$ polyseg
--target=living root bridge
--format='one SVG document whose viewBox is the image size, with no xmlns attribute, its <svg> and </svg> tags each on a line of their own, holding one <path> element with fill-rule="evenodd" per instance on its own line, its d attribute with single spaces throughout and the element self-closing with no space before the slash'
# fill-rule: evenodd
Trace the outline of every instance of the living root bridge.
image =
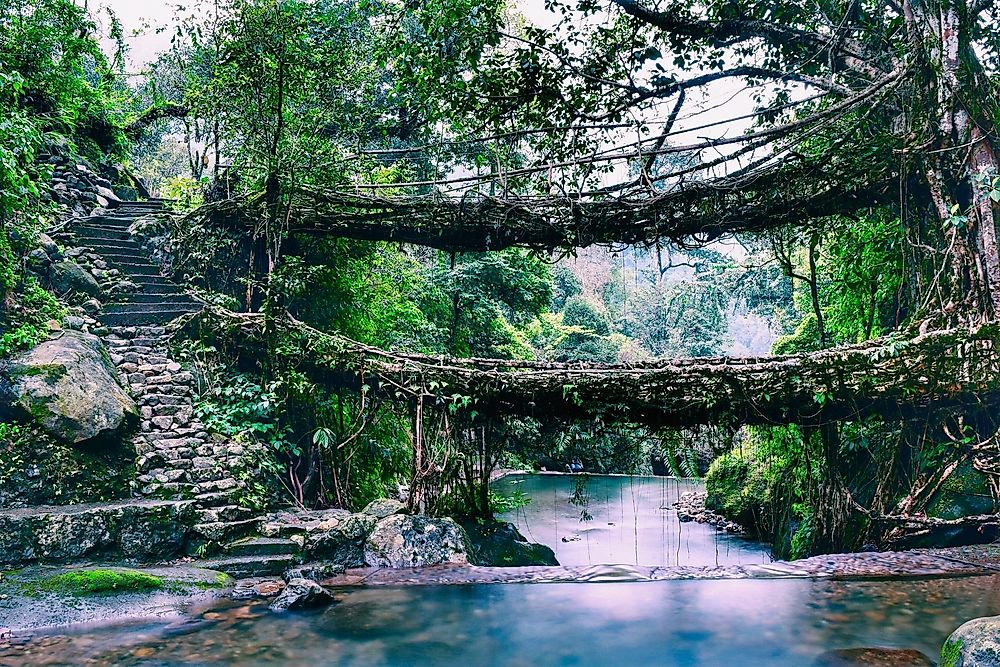
<svg viewBox="0 0 1000 667">
<path fill-rule="evenodd" d="M 849 213 L 898 199 L 898 178 L 888 165 L 875 176 L 867 172 L 862 180 L 855 165 L 793 163 L 732 177 L 677 184 L 666 190 L 583 197 L 490 197 L 468 192 L 462 197 L 435 193 L 420 195 L 382 195 L 362 190 L 338 192 L 302 188 L 290 195 L 289 231 L 300 234 L 371 241 L 403 242 L 456 252 L 493 251 L 515 246 L 547 251 L 598 245 L 633 244 L 649 246 L 665 239 L 687 244 L 702 244 L 725 235 L 772 229 L 838 213 Z M 262 197 L 211 203 L 194 213 L 218 225 L 246 227 L 263 218 L 259 210 Z"/>
<path fill-rule="evenodd" d="M 994 406 L 1000 386 L 1000 324 L 923 333 L 909 340 L 882 339 L 810 354 L 782 357 L 663 360 L 627 365 L 578 364 L 454 358 L 390 352 L 315 330 L 289 317 L 270 321 L 271 331 L 283 337 L 277 352 L 284 361 L 319 382 L 373 391 L 384 398 L 460 408 L 484 416 L 530 416 L 542 419 L 600 419 L 669 427 L 685 427 L 706 424 L 819 424 L 837 420 L 853 420 L 875 415 L 890 419 L 916 418 L 930 410 L 968 406 L 972 409 Z M 258 355 L 265 344 L 265 318 L 215 310 L 202 313 L 200 321 L 243 350 Z"/>
</svg>

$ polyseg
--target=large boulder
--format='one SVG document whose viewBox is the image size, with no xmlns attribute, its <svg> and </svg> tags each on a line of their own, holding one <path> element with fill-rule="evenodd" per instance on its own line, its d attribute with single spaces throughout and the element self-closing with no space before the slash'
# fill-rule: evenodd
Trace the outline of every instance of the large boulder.
<svg viewBox="0 0 1000 667">
<path fill-rule="evenodd" d="M 444 564 L 469 564 L 471 550 L 466 532 L 453 519 L 403 515 L 395 514 L 379 520 L 365 544 L 365 560 L 367 565 L 377 567 L 402 568 Z"/>
<path fill-rule="evenodd" d="M 97 281 L 88 271 L 78 264 L 72 261 L 67 260 L 54 263 L 49 267 L 49 278 L 53 289 L 59 293 L 77 292 L 86 294 L 95 297 L 101 297 L 102 289 Z"/>
<path fill-rule="evenodd" d="M 528 542 L 514 525 L 508 522 L 498 521 L 482 523 L 474 519 L 468 519 L 461 522 L 470 540 L 474 564 L 484 566 L 512 567 L 527 566 L 555 566 L 559 564 L 552 549 L 545 545 Z"/>
<path fill-rule="evenodd" d="M 962 625 L 949 636 L 942 649 L 940 667 L 1000 667 L 1000 615 L 973 619 Z"/>
<path fill-rule="evenodd" d="M 326 519 L 323 531 L 309 534 L 306 539 L 306 549 L 310 558 L 324 561 L 347 568 L 365 566 L 365 542 L 375 525 L 375 518 L 364 514 L 349 514 L 340 518 L 334 517 Z"/>
<path fill-rule="evenodd" d="M 126 502 L 0 510 L 0 564 L 22 565 L 33 561 L 70 562 L 103 557 L 111 557 L 142 561 L 164 560 L 183 554 L 188 534 L 196 519 L 194 501 L 126 501 Z"/>
<path fill-rule="evenodd" d="M 118 384 L 117 373 L 99 339 L 91 334 L 67 330 L 15 358 L 0 368 L 0 417 L 5 413 L 23 420 L 33 420 L 48 434 L 60 441 L 75 445 L 118 437 L 138 422 L 138 412 L 135 403 Z"/>
</svg>

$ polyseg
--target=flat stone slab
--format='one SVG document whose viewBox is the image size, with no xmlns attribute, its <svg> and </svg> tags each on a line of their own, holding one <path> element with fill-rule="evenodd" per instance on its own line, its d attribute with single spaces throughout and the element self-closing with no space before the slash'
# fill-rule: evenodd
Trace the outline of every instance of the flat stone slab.
<svg viewBox="0 0 1000 667">
<path fill-rule="evenodd" d="M 870 552 L 818 556 L 791 562 L 777 561 L 764 564 L 720 566 L 678 566 L 664 567 L 621 565 L 502 567 L 485 567 L 461 565 L 447 565 L 402 569 L 383 569 L 369 568 L 349 569 L 343 574 L 324 581 L 327 586 L 392 585 L 427 585 L 505 583 L 631 582 L 671 580 L 799 578 L 826 579 L 852 579 L 913 578 L 990 575 L 1000 571 L 1000 546 L 984 546 L 897 552 Z"/>
</svg>

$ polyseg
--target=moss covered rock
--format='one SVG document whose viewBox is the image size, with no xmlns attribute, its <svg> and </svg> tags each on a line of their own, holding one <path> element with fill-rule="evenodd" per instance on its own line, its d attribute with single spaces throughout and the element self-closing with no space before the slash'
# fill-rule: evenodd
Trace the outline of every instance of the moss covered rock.
<svg viewBox="0 0 1000 667">
<path fill-rule="evenodd" d="M 962 625 L 949 636 L 942 649 L 940 667 L 1000 667 L 1000 616 L 976 618 Z"/>
<path fill-rule="evenodd" d="M 506 567 L 533 566 L 554 566 L 559 564 L 552 549 L 545 545 L 528 542 L 512 523 L 500 521 L 480 523 L 476 518 L 460 521 L 469 538 L 472 549 L 472 560 L 476 565 Z"/>
<path fill-rule="evenodd" d="M 0 418 L 5 413 L 25 421 L 32 421 L 57 440 L 73 445 L 117 440 L 138 422 L 138 411 L 134 402 L 119 385 L 116 372 L 99 338 L 77 331 L 68 330 L 11 360 L 0 369 L 6 396 L 0 396 Z"/>
</svg>

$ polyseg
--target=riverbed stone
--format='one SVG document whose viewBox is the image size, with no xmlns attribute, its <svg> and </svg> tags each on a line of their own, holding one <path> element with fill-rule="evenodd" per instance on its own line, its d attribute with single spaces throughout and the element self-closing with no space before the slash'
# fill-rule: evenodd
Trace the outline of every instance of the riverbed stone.
<svg viewBox="0 0 1000 667">
<path fill-rule="evenodd" d="M 1000 667 L 1000 615 L 973 619 L 963 624 L 950 635 L 942 649 L 940 667 Z"/>
<path fill-rule="evenodd" d="M 469 564 L 471 548 L 466 533 L 454 520 L 447 518 L 432 518 L 424 516 L 393 515 L 378 521 L 365 546 L 365 563 L 374 567 L 401 568 L 443 564 Z"/>
<path fill-rule="evenodd" d="M 814 667 L 933 667 L 934 663 L 925 655 L 919 651 L 911 649 L 862 648 L 851 648 L 847 649 L 837 649 L 828 651 L 819 656 L 813 664 Z"/>
<path fill-rule="evenodd" d="M 100 340 L 96 336 L 78 331 L 65 330 L 55 337 L 16 357 L 0 369 L 0 418 L 6 412 L 17 418 L 34 421 L 47 433 L 63 443 L 79 444 L 115 439 L 133 426 L 138 420 L 138 411 L 135 403 L 118 384 L 117 374 Z"/>
<path fill-rule="evenodd" d="M 280 594 L 270 605 L 272 611 L 286 611 L 311 609 L 329 605 L 334 601 L 333 595 L 316 582 L 305 578 L 290 579 Z"/>
</svg>

